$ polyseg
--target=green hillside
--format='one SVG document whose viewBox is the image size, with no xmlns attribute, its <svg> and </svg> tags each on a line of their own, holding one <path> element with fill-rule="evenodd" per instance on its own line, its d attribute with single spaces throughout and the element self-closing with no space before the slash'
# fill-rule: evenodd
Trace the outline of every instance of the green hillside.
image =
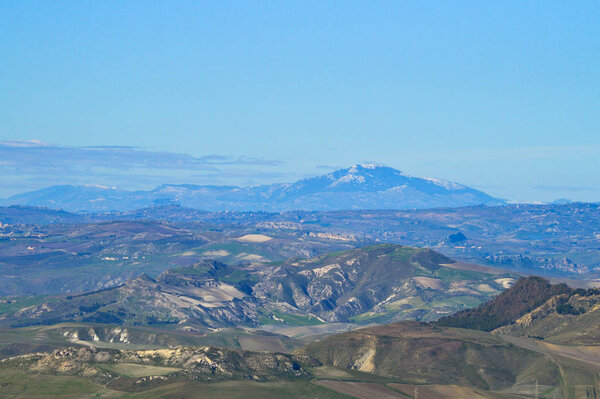
<svg viewBox="0 0 600 399">
<path fill-rule="evenodd" d="M 73 322 L 97 323 L 130 326 L 149 326 L 173 329 L 192 329 L 203 331 L 224 327 L 307 326 L 335 322 L 362 324 L 409 320 L 430 321 L 479 304 L 499 293 L 515 279 L 513 275 L 500 272 L 475 270 L 430 250 L 394 245 L 377 245 L 305 259 L 295 259 L 280 263 L 260 263 L 229 265 L 213 260 L 204 260 L 169 270 L 154 279 L 144 274 L 117 287 L 76 294 L 7 299 L 4 305 L 0 304 L 0 326 L 18 327 Z"/>
</svg>

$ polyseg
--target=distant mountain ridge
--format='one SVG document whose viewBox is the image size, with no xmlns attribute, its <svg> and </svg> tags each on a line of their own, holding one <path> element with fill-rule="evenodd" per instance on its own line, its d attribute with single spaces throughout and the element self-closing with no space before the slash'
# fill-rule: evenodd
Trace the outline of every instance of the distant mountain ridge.
<svg viewBox="0 0 600 399">
<path fill-rule="evenodd" d="M 506 202 L 480 191 L 460 184 L 439 179 L 413 177 L 390 167 L 374 164 L 361 164 L 320 176 L 302 179 L 293 183 L 283 183 L 243 187 L 187 184 L 181 185 L 164 184 L 149 191 L 129 191 L 111 187 L 92 185 L 79 186 L 67 185 L 54 186 L 39 190 L 16 195 L 0 201 L 0 205 L 15 205 L 42 206 L 74 212 L 92 212 L 123 211 L 177 203 L 183 206 L 210 211 L 249 211 L 324 210 L 365 209 L 410 209 L 480 205 L 498 205 Z"/>
</svg>

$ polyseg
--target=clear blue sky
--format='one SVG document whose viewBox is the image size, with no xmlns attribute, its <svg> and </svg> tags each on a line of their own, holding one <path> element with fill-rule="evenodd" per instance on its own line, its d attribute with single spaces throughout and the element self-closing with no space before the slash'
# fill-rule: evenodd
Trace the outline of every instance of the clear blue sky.
<svg viewBox="0 0 600 399">
<path fill-rule="evenodd" d="M 122 167 L 118 164 L 83 166 L 76 162 L 48 170 L 45 158 L 19 154 L 22 147 L 8 141 L 13 158 L 0 159 L 0 196 L 57 182 L 111 183 L 133 189 L 168 182 L 248 184 L 291 180 L 364 161 L 378 161 L 414 175 L 445 178 L 482 189 L 494 195 L 518 201 L 551 200 L 559 197 L 600 202 L 600 3 L 596 1 L 465 1 L 440 2 L 240 1 L 116 1 L 112 2 L 6 1 L 0 2 L 0 140 L 37 140 L 62 149 L 65 154 L 89 146 L 134 146 L 148 152 L 189 154 L 193 159 L 216 160 L 219 165 L 189 173 L 185 170 L 142 163 Z"/>
</svg>

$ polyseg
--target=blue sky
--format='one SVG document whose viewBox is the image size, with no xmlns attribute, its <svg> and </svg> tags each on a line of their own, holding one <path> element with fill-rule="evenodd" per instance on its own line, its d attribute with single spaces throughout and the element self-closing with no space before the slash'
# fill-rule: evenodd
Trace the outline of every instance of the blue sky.
<svg viewBox="0 0 600 399">
<path fill-rule="evenodd" d="M 559 198 L 600 202 L 600 3 L 595 1 L 339 2 L 200 2 L 170 1 L 84 2 L 4 1 L 0 7 L 0 197 L 56 183 L 97 183 L 144 189 L 160 183 L 187 183 L 248 184 L 287 181 L 364 161 L 378 161 L 414 175 L 444 178 L 479 188 L 491 194 L 517 201 L 551 200 Z"/>
</svg>

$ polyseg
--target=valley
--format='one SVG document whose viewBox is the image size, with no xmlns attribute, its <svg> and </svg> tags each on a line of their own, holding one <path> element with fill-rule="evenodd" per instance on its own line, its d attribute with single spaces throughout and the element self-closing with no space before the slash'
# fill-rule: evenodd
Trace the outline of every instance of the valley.
<svg viewBox="0 0 600 399">
<path fill-rule="evenodd" d="M 600 2 L 402 1 L 32 1 L 2 0 L 0 8 L 0 399 L 600 399 L 600 23 Z"/>
<path fill-rule="evenodd" d="M 486 207 L 452 208 L 403 211 L 354 211 L 269 213 L 265 212 L 207 212 L 174 206 L 143 209 L 138 211 L 82 215 L 37 208 L 12 207 L 0 208 L 0 275 L 4 283 L 0 288 L 0 296 L 37 295 L 85 291 L 118 285 L 143 273 L 155 278 L 167 269 L 191 264 L 202 259 L 217 259 L 227 264 L 279 262 L 294 258 L 308 258 L 335 251 L 382 243 L 390 243 L 432 249 L 456 260 L 520 273 L 571 279 L 585 287 L 599 284 L 600 252 L 600 213 L 596 204 L 574 204 L 555 205 L 513 205 Z M 264 242 L 239 241 L 240 237 L 253 234 L 273 238 Z"/>
<path fill-rule="evenodd" d="M 553 344 L 549 338 L 518 336 L 500 328 L 490 331 L 442 326 L 443 322 L 429 323 L 406 321 L 367 327 L 304 342 L 298 340 L 282 352 L 273 348 L 256 352 L 228 346 L 225 337 L 235 337 L 234 342 L 252 331 L 219 331 L 202 337 L 177 331 L 167 332 L 146 327 L 123 328 L 73 324 L 0 330 L 0 384 L 3 394 L 24 398 L 42 391 L 51 398 L 79 397 L 84 391 L 99 397 L 201 397 L 211 393 L 233 398 L 252 397 L 276 397 L 284 393 L 290 397 L 351 398 L 383 397 L 388 398 L 505 398 L 586 398 L 598 396 L 597 374 L 600 370 L 598 346 L 575 343 Z M 521 280 L 503 296 L 532 300 L 543 291 L 550 292 L 545 304 L 566 294 L 557 292 L 556 286 L 541 285 L 538 292 L 518 288 L 545 282 L 530 278 Z M 108 343 L 105 339 L 118 336 L 126 329 L 131 341 Z M 39 347 L 26 349 L 24 343 L 33 341 L 32 336 L 37 336 Z M 34 386 L 26 382 L 34 374 L 37 382 Z M 79 337 L 89 342 L 71 340 L 76 331 Z M 572 297 L 581 297 L 581 290 L 573 290 Z M 6 342 L 12 342 L 12 352 L 7 351 Z M 583 313 L 592 315 L 597 311 L 592 308 Z M 15 337 L 20 337 L 22 344 L 14 344 Z M 494 308 L 489 303 L 480 309 Z M 519 312 L 528 315 L 528 308 Z M 582 332 L 578 325 L 573 329 Z"/>
<path fill-rule="evenodd" d="M 597 289 L 575 289 L 562 284 L 555 285 L 539 277 L 515 278 L 507 290 L 500 287 L 509 277 L 487 276 L 486 285 L 498 280 L 500 294 L 491 295 L 478 307 L 462 310 L 428 322 L 408 321 L 395 322 L 393 312 L 381 323 L 362 326 L 355 321 L 346 324 L 337 322 L 306 323 L 302 318 L 286 318 L 285 314 L 273 313 L 274 324 L 258 322 L 252 326 L 216 328 L 209 324 L 220 322 L 215 311 L 208 317 L 193 312 L 173 324 L 150 323 L 141 319 L 123 319 L 114 325 L 101 320 L 74 321 L 79 317 L 100 311 L 108 313 L 111 305 L 87 310 L 83 304 L 124 289 L 123 298 L 139 301 L 159 286 L 162 294 L 187 289 L 196 290 L 208 281 L 214 289 L 216 279 L 225 279 L 239 269 L 214 261 L 206 262 L 165 272 L 157 281 L 143 276 L 123 286 L 44 303 L 40 308 L 30 307 L 3 314 L 0 332 L 0 383 L 4 392 L 21 397 L 47 386 L 48 397 L 75 397 L 84 391 L 99 397 L 154 397 L 162 395 L 200 395 L 218 391 L 226 397 L 275 397 L 285 391 L 292 397 L 368 397 L 411 398 L 416 391 L 420 397 L 527 398 L 536 394 L 541 398 L 584 398 L 597 396 L 597 374 L 600 370 L 595 318 L 600 306 Z M 404 260 L 432 272 L 453 264 L 447 258 L 426 250 L 385 245 L 327 255 L 288 265 L 301 273 L 307 269 L 316 277 L 324 277 L 335 268 L 321 272 L 323 261 L 333 258 L 340 264 L 351 258 L 353 264 L 373 264 L 379 272 L 391 264 L 390 270 L 415 273 Z M 23 384 L 24 376 L 40 375 L 40 387 Z M 229 297 L 218 296 L 213 289 L 209 295 L 220 303 L 236 300 L 228 288 Z M 152 299 L 147 315 L 159 315 L 157 299 Z M 385 293 L 384 285 L 374 289 L 359 285 L 354 288 Z M 478 287 L 485 283 L 472 281 L 465 286 Z M 395 285 L 387 273 L 381 281 Z M 17 320 L 30 326 L 10 325 Z M 432 291 L 436 288 L 430 284 L 422 289 Z M 172 316 L 184 310 L 168 310 Z M 307 309 L 297 309 L 298 315 L 307 313 Z M 379 281 L 368 273 L 370 283 Z M 284 301 L 286 297 L 277 297 L 276 303 Z M 446 288 L 439 295 L 450 295 Z M 321 315 L 339 315 L 335 311 Z M 232 325 L 244 324 L 233 319 Z"/>
<path fill-rule="evenodd" d="M 600 365 L 597 311 L 600 307 L 595 251 L 597 206 L 588 204 L 522 205 L 396 211 L 268 212 L 208 212 L 175 206 L 99 214 L 78 214 L 26 207 L 0 208 L 0 279 L 0 397 L 78 397 L 201 397 L 218 392 L 219 397 L 281 397 L 356 398 L 444 398 L 532 398 L 576 398 L 599 397 L 597 386 Z M 26 383 L 35 376 L 39 384 Z"/>
</svg>

